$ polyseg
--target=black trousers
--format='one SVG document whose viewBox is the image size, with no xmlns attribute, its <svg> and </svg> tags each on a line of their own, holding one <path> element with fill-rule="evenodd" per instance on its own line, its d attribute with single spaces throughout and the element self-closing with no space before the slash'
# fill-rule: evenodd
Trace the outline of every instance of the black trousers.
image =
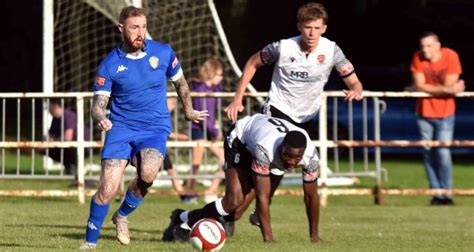
<svg viewBox="0 0 474 252">
<path fill-rule="evenodd" d="M 75 148 L 64 148 L 63 154 L 63 158 L 62 162 L 65 168 L 65 174 L 77 176 L 77 149 Z M 48 156 L 52 158 L 54 160 L 58 162 L 61 162 L 61 148 L 50 148 L 49 151 Z M 85 157 L 89 157 L 89 151 L 85 150 Z"/>
</svg>

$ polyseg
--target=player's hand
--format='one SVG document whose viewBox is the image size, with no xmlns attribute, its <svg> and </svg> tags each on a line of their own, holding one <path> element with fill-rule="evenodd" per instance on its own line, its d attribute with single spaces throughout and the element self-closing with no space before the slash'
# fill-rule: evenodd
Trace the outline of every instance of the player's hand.
<svg viewBox="0 0 474 252">
<path fill-rule="evenodd" d="M 111 129 L 113 125 L 111 121 L 108 119 L 106 118 L 98 122 L 98 125 L 97 125 L 99 129 L 106 132 L 110 130 Z"/>
<path fill-rule="evenodd" d="M 345 95 L 345 101 L 351 101 L 355 100 L 358 101 L 363 99 L 363 97 L 362 92 L 360 92 L 353 90 L 342 90 Z"/>
<path fill-rule="evenodd" d="M 176 138 L 175 139 L 180 141 L 184 141 L 189 139 L 188 135 L 184 134 L 176 134 Z"/>
<path fill-rule="evenodd" d="M 169 136 L 169 139 L 178 140 L 178 141 L 183 140 L 187 140 L 189 139 L 188 135 L 179 133 L 171 132 Z"/>
<path fill-rule="evenodd" d="M 241 102 L 234 101 L 226 107 L 225 110 L 227 113 L 228 118 L 234 123 L 236 122 L 238 115 L 238 113 L 243 111 L 244 109 L 244 108 Z"/>
<path fill-rule="evenodd" d="M 202 121 L 207 117 L 209 116 L 208 110 L 199 111 L 195 110 L 193 110 L 191 114 L 187 114 L 186 117 L 186 119 L 197 123 L 200 121 Z"/>
</svg>

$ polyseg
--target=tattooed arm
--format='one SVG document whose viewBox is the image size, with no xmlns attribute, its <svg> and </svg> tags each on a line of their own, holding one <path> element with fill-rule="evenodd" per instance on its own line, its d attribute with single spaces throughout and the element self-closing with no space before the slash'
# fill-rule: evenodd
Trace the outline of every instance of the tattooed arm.
<svg viewBox="0 0 474 252">
<path fill-rule="evenodd" d="M 195 121 L 196 122 L 204 120 L 208 115 L 209 115 L 207 110 L 201 111 L 199 111 L 193 110 L 191 98 L 188 84 L 184 76 L 183 76 L 178 79 L 178 80 L 172 82 L 175 86 L 177 92 L 185 111 L 185 116 L 187 120 Z"/>
<path fill-rule="evenodd" d="M 93 102 L 91 110 L 91 115 L 94 122 L 100 130 L 105 131 L 109 131 L 112 127 L 112 123 L 106 116 L 106 109 L 109 99 L 109 97 L 104 95 L 94 95 L 93 98 Z"/>
</svg>

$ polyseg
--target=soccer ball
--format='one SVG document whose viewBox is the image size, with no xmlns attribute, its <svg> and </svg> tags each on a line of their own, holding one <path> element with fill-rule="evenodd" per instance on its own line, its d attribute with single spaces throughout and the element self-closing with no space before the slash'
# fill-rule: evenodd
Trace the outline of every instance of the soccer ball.
<svg viewBox="0 0 474 252">
<path fill-rule="evenodd" d="M 222 225 L 218 221 L 209 218 L 205 218 L 200 220 L 196 223 L 192 227 L 190 235 L 190 242 L 194 248 L 203 251 L 217 251 L 221 249 L 224 245 L 226 237 L 225 231 Z"/>
</svg>

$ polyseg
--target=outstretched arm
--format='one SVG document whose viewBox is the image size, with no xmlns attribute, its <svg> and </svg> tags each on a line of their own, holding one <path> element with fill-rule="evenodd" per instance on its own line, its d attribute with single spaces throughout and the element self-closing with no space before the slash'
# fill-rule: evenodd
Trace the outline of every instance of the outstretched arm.
<svg viewBox="0 0 474 252">
<path fill-rule="evenodd" d="M 109 99 L 109 97 L 104 95 L 94 95 L 93 98 L 93 102 L 91 110 L 91 115 L 94 122 L 100 130 L 105 131 L 107 131 L 111 129 L 113 125 L 111 121 L 106 117 L 106 109 Z"/>
<path fill-rule="evenodd" d="M 178 80 L 174 81 L 173 82 L 181 102 L 183 106 L 185 111 L 185 115 L 186 119 L 191 121 L 198 122 L 203 120 L 209 115 L 207 110 L 201 111 L 199 111 L 193 110 L 191 98 L 188 84 L 184 76 L 181 76 Z"/>
<path fill-rule="evenodd" d="M 356 100 L 358 101 L 362 99 L 363 97 L 362 93 L 363 89 L 362 83 L 360 81 L 355 73 L 352 73 L 352 74 L 343 79 L 345 84 L 348 88 L 348 90 L 343 90 L 344 94 L 346 95 L 345 100 L 348 101 Z"/>
<path fill-rule="evenodd" d="M 225 108 L 225 112 L 227 112 L 228 118 L 235 122 L 237 118 L 238 113 L 243 111 L 244 108 L 242 104 L 243 96 L 246 89 L 251 80 L 255 74 L 256 70 L 263 65 L 263 63 L 260 56 L 260 52 L 257 52 L 248 59 L 244 68 L 242 75 L 239 80 L 237 89 L 235 94 L 234 99 L 231 104 L 230 104 Z"/>
<path fill-rule="evenodd" d="M 257 211 L 259 219 L 261 232 L 263 236 L 264 242 L 272 242 L 273 238 L 270 217 L 270 204 L 271 186 L 270 177 L 261 175 L 254 173 L 254 180 L 256 195 Z"/>
<path fill-rule="evenodd" d="M 309 226 L 309 230 L 310 238 L 312 242 L 320 242 L 321 240 L 318 235 L 318 230 L 320 210 L 319 197 L 317 190 L 317 180 L 312 182 L 303 182 L 304 195 L 304 199 Z"/>
</svg>

